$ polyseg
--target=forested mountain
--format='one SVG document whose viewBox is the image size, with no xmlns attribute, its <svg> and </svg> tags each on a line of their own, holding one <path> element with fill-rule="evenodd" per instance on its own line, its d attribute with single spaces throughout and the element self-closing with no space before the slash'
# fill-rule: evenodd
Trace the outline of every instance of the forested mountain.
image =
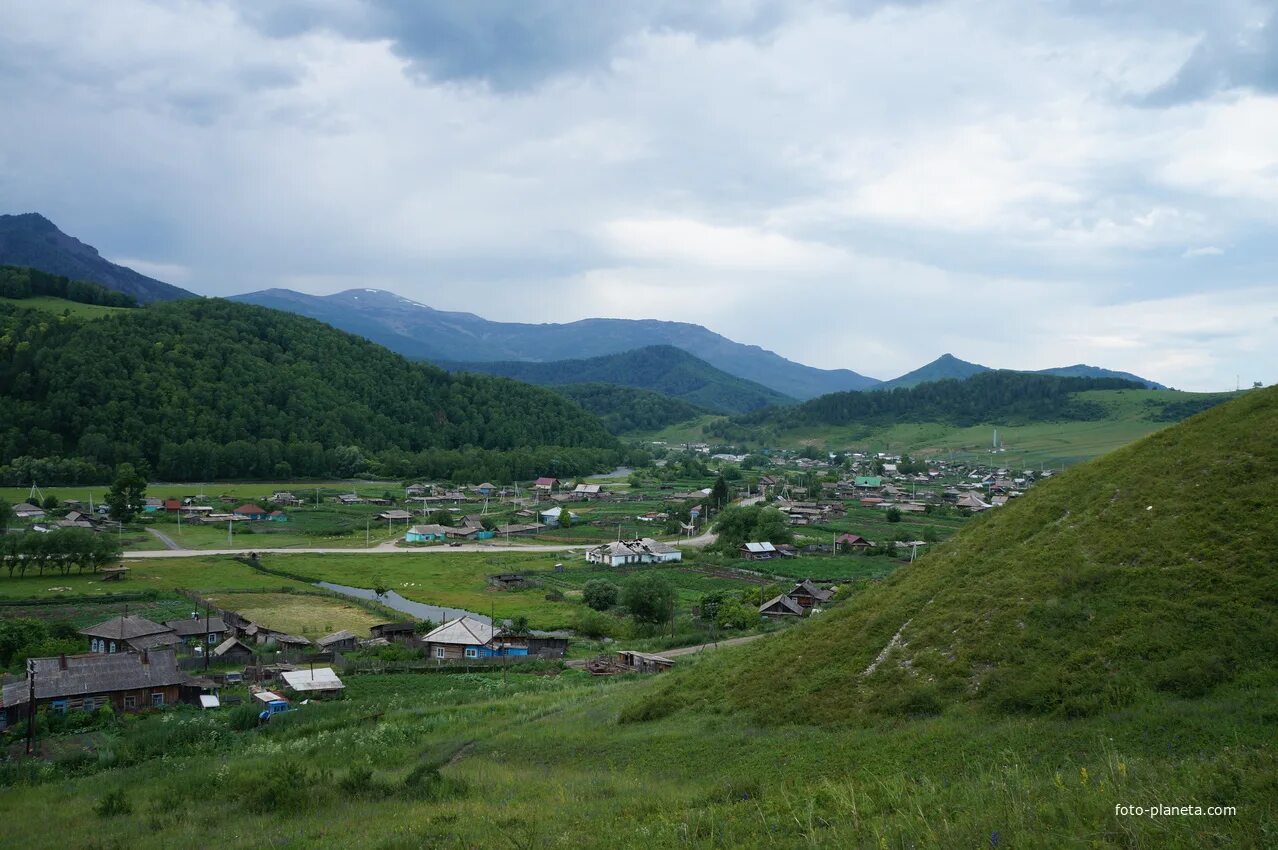
<svg viewBox="0 0 1278 850">
<path fill-rule="evenodd" d="M 989 371 L 963 380 L 951 379 L 880 392 L 852 392 L 831 394 L 791 408 L 774 408 L 738 417 L 738 421 L 751 424 L 774 424 L 786 427 L 809 425 L 880 424 L 898 422 L 936 422 L 964 426 L 995 420 L 1011 424 L 1039 421 L 1081 420 L 1099 418 L 1105 414 L 1100 406 L 1077 400 L 1071 394 L 1094 389 L 1139 389 L 1140 384 L 1113 378 L 1070 378 L 1005 371 Z"/>
<path fill-rule="evenodd" d="M 1071 366 L 1049 368 L 1035 371 L 1034 373 L 1067 377 L 1106 377 L 1132 381 L 1140 383 L 1151 389 L 1168 389 L 1165 385 L 1136 375 L 1128 372 L 1112 370 L 1084 364 L 1076 364 Z"/>
<path fill-rule="evenodd" d="M 716 666 L 667 679 L 646 708 L 668 712 L 681 705 L 743 711 L 760 723 L 854 724 L 867 715 L 935 715 L 966 702 L 988 716 L 1050 716 L 1058 719 L 1133 714 L 1147 730 L 1158 727 L 1160 716 L 1190 717 L 1189 702 L 1235 683 L 1256 696 L 1255 706 L 1270 705 L 1276 671 L 1273 647 L 1278 644 L 1278 541 L 1272 532 L 1278 512 L 1278 387 L 1252 392 L 1054 478 L 969 525 L 930 554 L 800 627 Z M 1249 715 L 1245 698 L 1224 701 L 1240 724 Z M 1263 712 L 1244 722 L 1265 723 Z"/>
<path fill-rule="evenodd" d="M 949 379 L 964 379 L 994 370 L 990 367 L 962 360 L 947 352 L 930 363 L 896 378 L 881 383 L 872 389 L 881 390 L 911 387 L 930 382 Z M 1104 378 L 1116 378 L 1139 383 L 1150 389 L 1166 389 L 1164 385 L 1130 373 L 1081 364 L 1035 370 L 1016 370 L 1031 374 L 1051 375 L 1061 377 Z"/>
<path fill-rule="evenodd" d="M 0 215 L 0 264 L 29 267 L 75 280 L 96 283 L 115 291 L 124 293 L 142 303 L 196 297 L 188 291 L 148 277 L 126 267 L 115 264 L 101 257 L 96 249 L 62 232 L 48 219 L 36 212 L 17 215 Z"/>
<path fill-rule="evenodd" d="M 612 434 L 625 434 L 637 431 L 653 431 L 698 417 L 708 412 L 687 402 L 647 390 L 603 383 L 561 385 L 552 387 L 554 391 L 570 399 L 600 419 Z"/>
<path fill-rule="evenodd" d="M 381 290 L 353 290 L 326 296 L 313 296 L 285 289 L 273 289 L 237 296 L 233 299 L 309 316 L 372 340 L 409 357 L 438 361 L 557 361 L 573 358 L 590 358 L 657 345 L 670 345 L 688 352 L 726 373 L 758 383 L 788 397 L 804 399 L 835 391 L 870 388 L 879 381 L 846 369 L 826 370 L 797 364 L 761 347 L 734 342 L 699 325 L 671 321 L 592 318 L 564 324 L 531 324 L 492 322 L 470 313 L 440 311 Z"/>
<path fill-rule="evenodd" d="M 727 373 L 674 346 L 660 345 L 600 357 L 546 362 L 505 361 L 460 363 L 442 362 L 437 364 L 452 371 L 467 371 L 498 375 L 540 385 L 557 385 L 574 383 L 602 383 L 654 391 L 718 413 L 741 413 L 773 405 L 794 404 L 794 399 L 763 386 Z"/>
<path fill-rule="evenodd" d="M 597 419 L 549 390 L 482 375 L 451 375 L 431 365 L 411 362 L 372 343 L 305 318 L 221 300 L 183 300 L 81 322 L 0 303 L 0 476 L 12 481 L 67 479 L 100 480 L 107 467 L 122 462 L 146 462 L 161 479 L 206 480 L 221 478 L 353 475 L 368 471 L 396 477 L 457 475 L 496 480 L 587 471 L 621 460 L 620 447 Z"/>
<path fill-rule="evenodd" d="M 952 379 L 962 380 L 984 372 L 991 371 L 989 367 L 959 359 L 952 354 L 946 353 L 935 360 L 919 368 L 893 379 L 882 383 L 872 389 L 879 390 L 913 387 L 923 383 Z"/>
</svg>

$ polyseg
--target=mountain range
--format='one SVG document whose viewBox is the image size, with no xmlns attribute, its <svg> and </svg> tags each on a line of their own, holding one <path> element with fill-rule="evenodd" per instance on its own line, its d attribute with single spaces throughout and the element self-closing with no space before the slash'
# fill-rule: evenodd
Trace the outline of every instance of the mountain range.
<svg viewBox="0 0 1278 850">
<path fill-rule="evenodd" d="M 472 313 L 438 310 L 387 291 L 359 288 L 321 297 L 284 289 L 269 289 L 235 296 L 231 299 L 309 317 L 361 336 L 412 359 L 465 364 L 473 371 L 512 371 L 514 362 L 544 363 L 587 360 L 655 346 L 669 346 L 687 352 L 717 370 L 771 390 L 784 399 L 806 400 L 834 392 L 905 387 L 948 378 L 964 379 L 991 369 L 947 355 L 900 377 L 883 381 L 846 369 L 822 369 L 794 362 L 762 347 L 740 343 L 693 323 L 646 319 L 590 318 L 567 323 L 532 324 L 490 321 Z M 27 266 L 73 279 L 92 282 L 132 296 L 141 303 L 197 297 L 192 293 L 104 259 L 96 249 L 60 231 L 50 220 L 37 213 L 0 216 L 0 264 Z M 1162 385 L 1131 374 L 1080 364 L 1039 371 L 1045 374 L 1075 377 L 1122 377 L 1160 389 Z M 693 401 L 713 409 L 726 406 Z M 502 364 L 480 369 L 477 363 Z"/>
<path fill-rule="evenodd" d="M 674 346 L 658 345 L 592 358 L 546 362 L 506 361 L 459 363 L 436 361 L 438 365 L 451 371 L 479 372 L 546 386 L 599 383 L 654 391 L 716 413 L 742 413 L 766 407 L 794 404 L 795 400 L 760 384 L 729 374 Z"/>
<path fill-rule="evenodd" d="M 738 343 L 696 324 L 658 320 L 591 318 L 563 324 L 536 324 L 493 322 L 471 313 L 440 311 L 388 292 L 377 290 L 352 290 L 325 296 L 314 296 L 284 289 L 273 289 L 236 296 L 232 299 L 309 316 L 366 337 L 408 357 L 438 361 L 484 362 L 497 361 L 554 361 L 614 354 L 654 345 L 673 345 L 728 373 L 755 382 L 791 398 L 809 398 L 835 391 L 868 389 L 879 381 L 849 370 L 824 370 L 796 363 L 760 347 Z"/>
</svg>

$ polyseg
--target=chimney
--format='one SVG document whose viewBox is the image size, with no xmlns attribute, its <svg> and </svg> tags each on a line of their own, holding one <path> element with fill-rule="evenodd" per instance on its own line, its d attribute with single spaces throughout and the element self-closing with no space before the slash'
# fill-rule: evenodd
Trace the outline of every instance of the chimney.
<svg viewBox="0 0 1278 850">
<path fill-rule="evenodd" d="M 60 655 L 59 662 L 59 668 L 64 671 L 68 669 L 67 658 L 66 654 L 64 653 Z"/>
<path fill-rule="evenodd" d="M 141 655 L 141 663 L 144 665 L 149 665 L 148 649 L 143 649 Z"/>
</svg>

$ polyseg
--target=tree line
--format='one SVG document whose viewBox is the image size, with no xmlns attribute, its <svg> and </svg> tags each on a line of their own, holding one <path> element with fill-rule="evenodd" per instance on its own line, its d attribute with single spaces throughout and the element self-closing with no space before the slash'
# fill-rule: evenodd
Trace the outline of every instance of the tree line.
<svg viewBox="0 0 1278 850">
<path fill-rule="evenodd" d="M 1125 379 L 1064 377 L 992 370 L 963 380 L 950 379 L 890 390 L 841 392 L 825 395 L 790 408 L 773 408 L 733 418 L 732 424 L 786 427 L 859 424 L 878 425 L 900 422 L 939 422 L 964 427 L 996 420 L 1012 424 L 1043 421 L 1088 421 L 1105 417 L 1104 406 L 1074 398 L 1074 394 L 1088 390 L 1143 389 L 1142 385 Z"/>
<path fill-rule="evenodd" d="M 137 307 L 137 302 L 133 297 L 124 293 L 114 291 L 95 283 L 80 281 L 30 268 L 14 266 L 0 266 L 0 297 L 23 299 L 39 296 L 55 297 L 78 303 L 116 307 Z"/>
<path fill-rule="evenodd" d="M 79 573 L 96 571 L 120 558 L 121 550 L 119 542 L 109 534 L 100 534 L 86 529 L 68 528 L 42 533 L 0 534 L 0 561 L 9 576 L 23 577 L 33 572 L 41 576 L 47 571 L 66 576 L 74 569 Z"/>
</svg>

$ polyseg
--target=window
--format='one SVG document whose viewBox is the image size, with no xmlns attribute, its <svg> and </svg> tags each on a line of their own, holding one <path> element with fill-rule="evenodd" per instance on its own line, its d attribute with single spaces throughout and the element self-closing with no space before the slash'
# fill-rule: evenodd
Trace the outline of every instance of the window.
<svg viewBox="0 0 1278 850">
<path fill-rule="evenodd" d="M 137 699 L 136 695 L 130 694 L 125 696 L 123 704 L 125 709 L 136 709 L 137 705 Z"/>
<path fill-rule="evenodd" d="M 154 692 L 151 696 L 151 702 L 153 706 L 159 707 L 165 705 L 165 696 L 163 692 Z"/>
<path fill-rule="evenodd" d="M 216 641 L 216 634 L 211 632 L 208 635 L 208 644 L 213 645 Z"/>
<path fill-rule="evenodd" d="M 109 645 L 109 653 L 114 653 L 117 651 L 116 642 L 112 641 Z"/>
<path fill-rule="evenodd" d="M 445 657 L 445 648 L 441 646 L 437 646 L 434 650 L 435 657 L 441 659 Z"/>
<path fill-rule="evenodd" d="M 64 699 L 60 700 L 56 700 L 52 701 L 51 706 L 52 710 L 59 713 L 66 713 L 68 706 L 68 701 Z"/>
<path fill-rule="evenodd" d="M 477 658 L 479 653 L 477 648 L 471 647 L 466 647 L 465 650 L 465 657 L 470 658 Z"/>
<path fill-rule="evenodd" d="M 98 639 L 95 638 L 91 640 L 91 651 L 97 653 L 95 652 L 100 652 L 100 644 Z"/>
</svg>

